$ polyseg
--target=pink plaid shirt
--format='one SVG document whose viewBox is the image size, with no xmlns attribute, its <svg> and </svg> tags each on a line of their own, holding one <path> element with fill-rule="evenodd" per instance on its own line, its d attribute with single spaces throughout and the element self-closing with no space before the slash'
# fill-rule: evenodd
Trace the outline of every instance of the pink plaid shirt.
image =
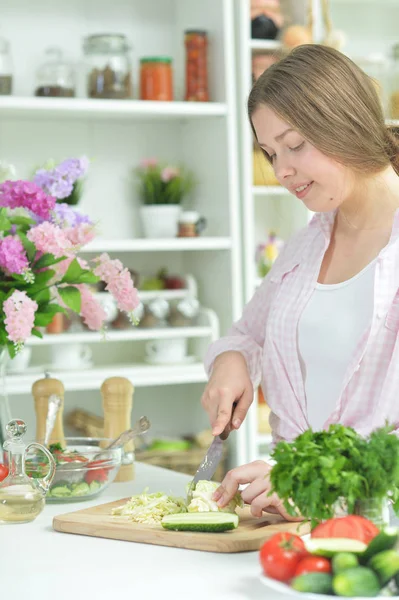
<svg viewBox="0 0 399 600">
<path fill-rule="evenodd" d="M 330 241 L 335 212 L 315 214 L 310 223 L 287 242 L 268 275 L 244 309 L 242 317 L 236 322 L 225 336 L 212 344 L 205 357 L 205 367 L 209 376 L 215 357 L 225 351 L 234 350 L 244 354 L 254 388 L 261 382 L 263 391 L 271 411 L 270 422 L 273 434 L 273 445 L 281 439 L 291 441 L 308 428 L 306 398 L 298 351 L 297 332 L 300 316 L 315 288 L 323 257 Z M 399 432 L 399 210 L 396 211 L 389 243 L 380 253 L 376 263 L 373 316 L 370 325 L 362 335 L 347 368 L 335 409 L 324 424 L 326 430 L 332 422 L 354 427 L 363 436 L 388 421 Z"/>
</svg>

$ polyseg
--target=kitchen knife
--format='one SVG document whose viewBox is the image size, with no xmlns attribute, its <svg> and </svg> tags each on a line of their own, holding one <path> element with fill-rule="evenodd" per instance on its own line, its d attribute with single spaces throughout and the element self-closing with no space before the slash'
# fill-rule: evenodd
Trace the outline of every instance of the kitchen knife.
<svg viewBox="0 0 399 600">
<path fill-rule="evenodd" d="M 216 471 L 223 454 L 223 441 L 226 440 L 231 430 L 232 417 L 229 423 L 221 434 L 215 437 L 207 451 L 205 457 L 201 463 L 189 485 L 187 496 L 187 505 L 191 502 L 194 489 L 198 481 L 203 480 L 210 480 Z M 236 401 L 233 405 L 233 413 L 237 403 Z"/>
</svg>

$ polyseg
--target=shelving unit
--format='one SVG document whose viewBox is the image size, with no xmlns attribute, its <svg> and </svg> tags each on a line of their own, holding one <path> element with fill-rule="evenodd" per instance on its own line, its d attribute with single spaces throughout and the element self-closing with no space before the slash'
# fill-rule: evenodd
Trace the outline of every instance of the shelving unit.
<svg viewBox="0 0 399 600">
<path fill-rule="evenodd" d="M 202 363 L 163 367 L 137 364 L 123 365 L 113 350 L 122 343 L 137 353 L 145 340 L 182 336 L 198 346 L 200 361 L 208 343 L 226 332 L 231 323 L 239 317 L 243 305 L 236 112 L 236 68 L 234 18 L 234 0 L 146 0 L 114 0 L 111 6 L 107 0 L 72 0 L 66 5 L 60 1 L 37 0 L 33 9 L 30 0 L 20 0 L 2 19 L 4 32 L 11 45 L 14 65 L 14 96 L 0 98 L 0 157 L 16 166 L 18 178 L 30 177 L 33 168 L 51 158 L 55 160 L 85 154 L 92 160 L 81 209 L 98 222 L 99 236 L 85 251 L 87 258 L 102 252 L 121 257 L 125 265 L 143 275 L 151 274 L 166 265 L 169 271 L 183 276 L 189 272 L 194 278 L 202 309 L 198 326 L 188 328 L 136 329 L 125 331 L 109 331 L 107 343 L 101 344 L 101 335 L 88 332 L 47 336 L 44 340 L 32 339 L 33 353 L 67 343 L 91 343 L 105 367 L 59 374 L 69 392 L 98 389 L 103 380 L 110 375 L 128 376 L 136 387 L 165 386 L 162 396 L 163 404 L 174 398 L 173 384 L 206 382 Z M 132 178 L 133 169 L 147 156 L 174 164 L 182 163 L 194 172 L 199 186 L 184 208 L 198 210 L 208 221 L 207 229 L 200 238 L 144 239 L 141 231 L 137 187 Z M 106 31 L 125 34 L 132 45 L 133 100 L 94 100 L 86 97 L 82 50 L 82 40 L 87 35 Z M 78 93 L 76 98 L 33 98 L 36 70 L 46 47 L 60 46 L 78 69 Z M 185 55 L 184 34 L 185 29 L 206 29 L 209 35 L 209 76 L 211 103 L 184 102 Z M 175 102 L 138 101 L 139 58 L 151 55 L 171 56 L 173 60 Z M 34 373 L 8 377 L 8 393 L 18 396 L 29 394 Z M 231 442 L 230 464 L 244 463 L 247 459 L 245 432 L 240 432 Z M 143 301 L 163 295 L 166 300 L 177 300 L 183 292 L 158 292 L 140 294 Z M 195 412 L 198 403 L 197 388 L 185 404 L 184 410 Z M 78 395 L 80 404 L 85 396 Z"/>
</svg>

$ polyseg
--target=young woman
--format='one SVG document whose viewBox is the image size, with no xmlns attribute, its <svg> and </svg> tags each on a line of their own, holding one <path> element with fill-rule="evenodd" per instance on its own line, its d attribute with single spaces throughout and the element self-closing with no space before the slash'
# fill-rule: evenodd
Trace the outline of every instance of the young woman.
<svg viewBox="0 0 399 600">
<path fill-rule="evenodd" d="M 310 223 L 287 243 L 268 275 L 227 335 L 210 346 L 205 362 L 209 377 L 201 402 L 209 416 L 214 435 L 239 428 L 253 399 L 253 391 L 260 383 L 271 410 L 273 444 L 282 439 L 290 441 L 308 428 L 327 429 L 331 423 L 342 423 L 365 435 L 388 420 L 399 429 L 399 268 L 399 144 L 386 126 L 375 83 L 349 59 L 337 51 L 319 45 L 305 45 L 299 47 L 262 74 L 251 91 L 248 102 L 249 117 L 257 142 L 272 165 L 280 184 L 288 189 L 315 214 Z M 253 515 L 261 516 L 263 510 L 279 513 L 289 519 L 279 498 L 266 495 L 270 488 L 268 476 L 271 466 L 261 460 L 229 471 L 214 497 L 224 507 L 241 484 L 249 484 L 242 493 L 243 500 L 250 504 Z"/>
</svg>

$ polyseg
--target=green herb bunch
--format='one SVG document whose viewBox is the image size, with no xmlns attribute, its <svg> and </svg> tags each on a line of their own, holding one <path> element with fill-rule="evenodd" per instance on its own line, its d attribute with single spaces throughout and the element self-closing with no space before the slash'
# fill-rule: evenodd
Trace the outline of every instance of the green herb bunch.
<svg viewBox="0 0 399 600">
<path fill-rule="evenodd" d="M 180 204 L 183 200 L 194 188 L 196 183 L 192 173 L 188 170 L 181 166 L 164 165 L 160 163 L 155 159 L 144 159 L 136 170 L 139 181 L 139 191 L 143 204 L 148 205 L 160 204 L 175 205 Z"/>
<path fill-rule="evenodd" d="M 270 473 L 271 489 L 269 495 L 275 493 L 283 500 L 286 510 L 293 516 L 299 513 L 306 518 L 311 520 L 312 527 L 322 520 L 334 517 L 335 503 L 344 501 L 349 514 L 356 513 L 357 502 L 367 500 L 379 501 L 387 497 L 392 499 L 395 512 L 399 514 L 399 438 L 391 433 L 394 428 L 388 425 L 375 430 L 368 438 L 364 438 L 352 428 L 334 423 L 327 431 L 314 432 L 310 429 L 300 435 L 291 443 L 283 441 L 277 443 L 271 455 L 276 462 Z"/>
</svg>

